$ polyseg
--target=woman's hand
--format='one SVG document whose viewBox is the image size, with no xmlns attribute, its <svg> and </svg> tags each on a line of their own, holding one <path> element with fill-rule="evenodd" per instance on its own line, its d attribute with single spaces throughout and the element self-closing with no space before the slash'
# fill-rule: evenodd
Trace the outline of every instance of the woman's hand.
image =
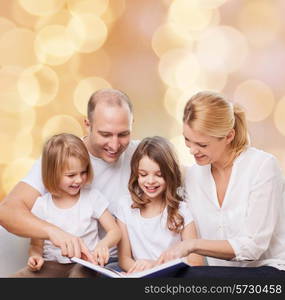
<svg viewBox="0 0 285 300">
<path fill-rule="evenodd" d="M 153 267 L 157 264 L 156 261 L 152 260 L 142 259 L 138 260 L 136 260 L 133 266 L 128 270 L 127 274 L 129 274 L 135 272 L 139 272 L 144 270 L 149 269 Z"/>
<path fill-rule="evenodd" d="M 160 256 L 157 261 L 157 264 L 165 263 L 166 262 L 174 259 L 183 257 L 189 255 L 192 251 L 193 246 L 192 245 L 192 240 L 184 240 L 166 250 L 167 251 L 162 252 Z"/>
<path fill-rule="evenodd" d="M 34 272 L 37 271 L 39 271 L 42 267 L 44 263 L 44 261 L 43 257 L 39 256 L 30 256 L 27 263 L 29 269 Z"/>
</svg>

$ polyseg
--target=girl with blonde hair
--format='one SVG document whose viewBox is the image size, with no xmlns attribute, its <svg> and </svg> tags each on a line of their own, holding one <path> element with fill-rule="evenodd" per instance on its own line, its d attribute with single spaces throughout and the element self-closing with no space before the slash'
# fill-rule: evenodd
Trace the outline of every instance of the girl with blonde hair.
<svg viewBox="0 0 285 300">
<path fill-rule="evenodd" d="M 96 189 L 89 186 L 93 178 L 92 166 L 90 160 L 89 154 L 82 140 L 74 135 L 63 133 L 51 137 L 44 145 L 42 157 L 42 178 L 44 185 L 48 192 L 37 199 L 32 209 L 32 213 L 41 219 L 46 220 L 78 238 L 80 243 L 85 244 L 92 255 L 92 261 L 96 264 L 105 265 L 109 259 L 109 249 L 119 242 L 121 235 L 120 230 L 117 225 L 114 218 L 108 210 L 108 202 L 103 195 Z M 68 252 L 68 248 L 72 246 L 71 244 L 61 245 L 61 249 L 53 245 L 51 241 L 47 240 L 32 238 L 29 253 L 28 266 L 10 277 L 96 277 L 96 272 L 90 270 L 74 263 L 66 256 Z M 100 241 L 98 231 L 98 223 L 102 226 L 107 233 L 105 237 Z"/>
</svg>

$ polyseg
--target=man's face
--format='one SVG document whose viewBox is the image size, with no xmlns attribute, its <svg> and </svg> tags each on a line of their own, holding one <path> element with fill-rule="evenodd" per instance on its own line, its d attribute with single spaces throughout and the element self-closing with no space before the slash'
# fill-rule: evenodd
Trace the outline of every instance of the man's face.
<svg viewBox="0 0 285 300">
<path fill-rule="evenodd" d="M 125 151 L 130 141 L 130 137 L 132 124 L 132 115 L 127 106 L 123 105 L 122 107 L 116 106 L 109 106 L 104 103 L 98 103 L 94 110 L 91 123 L 86 120 L 86 125 L 88 130 L 87 145 L 88 151 L 95 156 L 102 159 L 108 163 L 113 163 L 117 161 L 122 153 Z"/>
</svg>

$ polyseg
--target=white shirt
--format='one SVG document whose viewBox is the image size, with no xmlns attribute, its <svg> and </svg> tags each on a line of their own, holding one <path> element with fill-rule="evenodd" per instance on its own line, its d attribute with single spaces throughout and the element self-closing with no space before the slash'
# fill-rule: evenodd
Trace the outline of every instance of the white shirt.
<svg viewBox="0 0 285 300">
<path fill-rule="evenodd" d="M 93 251 L 99 240 L 98 231 L 98 220 L 102 215 L 108 206 L 108 202 L 104 196 L 96 189 L 84 188 L 80 190 L 80 196 L 77 202 L 71 208 L 60 208 L 55 205 L 53 201 L 50 193 L 46 193 L 44 196 L 37 198 L 32 209 L 32 213 L 44 220 L 48 221 L 48 222 L 57 226 L 65 231 L 82 238 L 85 244 L 90 251 Z M 68 258 L 61 255 L 61 250 L 53 245 L 49 240 L 45 240 L 44 243 L 43 256 L 45 260 L 57 261 L 61 263 L 69 263 L 70 261 Z"/>
<path fill-rule="evenodd" d="M 120 203 L 117 210 L 116 217 L 126 225 L 127 229 L 133 257 L 135 260 L 142 259 L 147 259 L 156 260 L 160 255 L 164 251 L 176 242 L 181 241 L 181 235 L 177 233 L 170 231 L 167 226 L 167 208 L 160 214 L 154 217 L 148 218 L 141 216 L 139 208 L 131 208 L 131 196 L 125 196 Z M 184 218 L 184 225 L 186 226 L 193 221 L 193 219 L 188 206 L 186 202 L 180 202 L 179 212 Z"/>
<path fill-rule="evenodd" d="M 284 183 L 282 174 L 275 157 L 270 154 L 254 148 L 250 147 L 238 156 L 233 163 L 232 172 L 222 206 L 218 203 L 216 187 L 211 172 L 211 165 L 200 166 L 196 164 L 186 170 L 185 183 L 191 210 L 201 238 L 215 240 L 228 240 L 234 250 L 236 257 L 231 261 L 208 258 L 209 265 L 240 266 L 256 266 L 269 265 L 285 271 L 285 220 Z"/>
</svg>

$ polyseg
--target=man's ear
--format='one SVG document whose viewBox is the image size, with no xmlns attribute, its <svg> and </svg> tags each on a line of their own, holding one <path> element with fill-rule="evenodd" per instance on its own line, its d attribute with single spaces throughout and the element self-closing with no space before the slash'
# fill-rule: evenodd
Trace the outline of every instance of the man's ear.
<svg viewBox="0 0 285 300">
<path fill-rule="evenodd" d="M 233 140 L 235 136 L 235 129 L 231 129 L 226 137 L 226 140 L 227 144 L 230 144 Z"/>
<path fill-rule="evenodd" d="M 90 122 L 89 120 L 85 118 L 84 121 L 84 125 L 88 133 L 90 133 L 91 129 Z"/>
</svg>

